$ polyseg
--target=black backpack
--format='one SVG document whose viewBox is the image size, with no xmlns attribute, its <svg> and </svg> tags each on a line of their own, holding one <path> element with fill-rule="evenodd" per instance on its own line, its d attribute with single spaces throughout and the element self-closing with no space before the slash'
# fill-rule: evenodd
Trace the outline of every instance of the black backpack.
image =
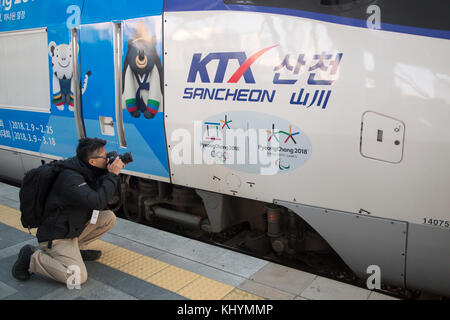
<svg viewBox="0 0 450 320">
<path fill-rule="evenodd" d="M 42 222 L 46 200 L 55 181 L 60 172 L 65 168 L 64 164 L 66 160 L 61 160 L 41 165 L 40 167 L 29 170 L 25 175 L 23 179 L 19 194 L 21 217 L 21 222 L 24 227 L 29 229 L 39 227 Z"/>
</svg>

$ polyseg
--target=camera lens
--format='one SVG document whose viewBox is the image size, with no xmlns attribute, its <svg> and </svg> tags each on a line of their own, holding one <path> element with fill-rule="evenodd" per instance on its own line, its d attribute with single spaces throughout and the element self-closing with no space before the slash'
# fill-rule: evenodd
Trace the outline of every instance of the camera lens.
<svg viewBox="0 0 450 320">
<path fill-rule="evenodd" d="M 113 164 L 111 163 L 114 162 L 117 156 L 121 159 L 124 164 L 127 164 L 133 161 L 133 160 L 132 156 L 130 152 L 123 154 L 119 155 L 117 152 L 113 151 L 107 154 L 107 158 L 109 159 L 109 164 Z"/>
<path fill-rule="evenodd" d="M 131 153 L 126 153 L 124 154 L 123 154 L 119 156 L 123 163 L 126 164 L 127 164 L 133 161 L 133 159 Z"/>
<path fill-rule="evenodd" d="M 112 164 L 118 155 L 117 152 L 113 151 L 108 153 L 107 153 L 106 157 L 108 158 L 108 164 Z"/>
</svg>

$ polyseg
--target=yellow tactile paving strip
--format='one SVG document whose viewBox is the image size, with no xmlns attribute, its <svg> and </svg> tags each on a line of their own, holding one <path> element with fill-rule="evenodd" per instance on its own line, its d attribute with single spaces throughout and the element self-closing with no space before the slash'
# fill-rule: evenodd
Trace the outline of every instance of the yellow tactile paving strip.
<svg viewBox="0 0 450 320">
<path fill-rule="evenodd" d="M 20 211 L 10 208 L 6 206 L 0 205 L 0 222 L 1 222 L 17 229 L 25 232 L 30 233 L 35 236 L 37 231 L 37 229 L 31 229 L 30 232 L 27 228 L 23 228 L 20 219 Z"/>
<path fill-rule="evenodd" d="M 118 268 L 118 270 L 122 271 L 140 279 L 145 280 L 162 270 L 168 267 L 168 264 L 146 256 L 143 256 L 125 265 Z"/>
<path fill-rule="evenodd" d="M 141 255 L 132 251 L 118 247 L 117 248 L 106 252 L 96 261 L 116 269 L 125 265 L 133 261 L 138 259 Z"/>
<path fill-rule="evenodd" d="M 98 262 L 148 282 L 166 289 L 193 300 L 264 300 L 263 298 L 203 276 L 171 265 L 155 259 L 148 257 L 101 240 L 96 240 L 88 245 L 85 249 L 91 249 L 102 250 L 102 255 Z M 28 233 L 28 229 L 22 227 L 20 220 L 20 213 L 19 211 L 0 204 L 0 222 L 20 230 Z M 36 236 L 36 229 L 31 229 L 31 233 Z"/>
<path fill-rule="evenodd" d="M 177 293 L 183 288 L 194 280 L 200 277 L 200 275 L 194 273 L 171 265 L 150 277 L 146 280 L 156 285 L 166 289 Z"/>
</svg>

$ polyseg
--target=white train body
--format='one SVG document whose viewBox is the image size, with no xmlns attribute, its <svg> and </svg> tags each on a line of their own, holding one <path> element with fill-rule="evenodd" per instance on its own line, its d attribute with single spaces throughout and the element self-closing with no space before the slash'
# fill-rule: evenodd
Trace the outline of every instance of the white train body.
<svg viewBox="0 0 450 320">
<path fill-rule="evenodd" d="M 421 224 L 428 219 L 450 221 L 450 169 L 450 132 L 447 127 L 450 116 L 450 87 L 449 76 L 442 64 L 449 52 L 448 40 L 340 25 L 315 20 L 261 13 L 208 11 L 201 12 L 169 13 L 165 15 L 165 73 L 167 113 L 166 124 L 169 145 L 174 145 L 181 128 L 187 130 L 194 139 L 194 123 L 228 114 L 235 114 L 231 128 L 238 121 L 248 123 L 249 128 L 264 129 L 252 124 L 252 114 L 282 119 L 298 128 L 310 140 L 310 145 L 293 145 L 286 148 L 310 149 L 309 160 L 305 156 L 297 159 L 298 167 L 294 170 L 278 170 L 273 174 L 248 173 L 245 164 L 240 172 L 223 165 L 195 165 L 195 151 L 192 147 L 190 160 L 192 164 L 180 164 L 169 155 L 173 183 L 270 202 L 276 199 L 351 212 L 358 212 L 362 209 L 375 216 Z M 246 52 L 247 58 L 261 50 L 275 45 L 250 66 L 256 83 L 246 83 L 243 76 L 237 83 L 226 83 L 239 66 L 237 59 L 229 59 L 222 83 L 213 83 L 220 60 L 212 60 L 206 65 L 211 83 L 202 82 L 198 73 L 194 83 L 187 82 L 193 56 L 200 53 L 203 60 L 210 53 Z M 332 85 L 308 85 L 308 79 L 313 71 L 307 70 L 319 61 L 312 56 L 324 53 L 333 57 L 324 63 L 328 69 L 323 79 L 333 79 Z M 298 56 L 303 54 L 304 64 L 297 75 L 285 68 L 279 72 L 283 79 L 296 80 L 296 84 L 274 84 L 275 67 L 279 66 L 289 53 L 291 65 L 295 68 Z M 335 75 L 329 76 L 330 64 L 340 52 L 342 57 Z M 296 102 L 302 89 L 302 102 L 309 93 L 307 105 L 291 104 L 292 95 Z M 261 90 L 270 93 L 263 101 L 256 101 Z M 219 88 L 224 88 L 210 100 L 210 92 Z M 325 92 L 321 106 L 317 106 L 321 92 Z M 377 141 L 378 129 L 383 131 L 382 141 Z M 322 106 L 329 90 L 331 92 L 326 107 Z M 226 181 L 230 174 L 237 182 Z M 261 164 L 260 168 L 269 168 L 268 164 Z M 203 95 L 194 97 L 194 90 Z M 273 102 L 268 101 L 274 90 Z M 312 103 L 317 90 L 316 102 Z"/>
</svg>

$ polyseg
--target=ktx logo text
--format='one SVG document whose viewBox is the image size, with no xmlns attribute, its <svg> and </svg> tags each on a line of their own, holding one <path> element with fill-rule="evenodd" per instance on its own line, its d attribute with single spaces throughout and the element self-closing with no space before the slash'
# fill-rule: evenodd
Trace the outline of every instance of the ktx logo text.
<svg viewBox="0 0 450 320">
<path fill-rule="evenodd" d="M 210 53 L 202 58 L 202 53 L 194 53 L 192 59 L 188 75 L 187 83 L 195 83 L 198 79 L 203 83 L 211 83 L 211 79 L 206 66 L 213 61 L 218 61 L 213 83 L 224 83 L 225 75 L 230 61 L 237 60 L 239 67 L 226 82 L 230 84 L 237 83 L 242 77 L 246 84 L 256 84 L 255 78 L 251 69 L 252 64 L 266 52 L 278 46 L 274 45 L 257 52 L 248 58 L 245 52 L 220 52 Z M 287 54 L 278 66 L 274 67 L 273 85 L 293 85 L 298 82 L 298 77 L 305 73 L 310 71 L 307 83 L 309 85 L 332 85 L 343 55 L 342 53 L 337 53 L 332 61 L 333 55 L 324 52 L 312 56 L 314 62 L 307 68 L 304 54 L 299 54 L 292 64 L 291 54 Z M 256 89 L 247 89 L 199 87 L 185 87 L 183 99 L 192 99 L 226 101 L 255 102 L 273 102 L 276 95 L 276 90 Z M 299 92 L 293 92 L 290 101 L 291 105 L 302 105 L 308 108 L 315 104 L 325 110 L 332 90 L 317 90 L 312 94 L 305 92 L 305 88 L 300 88 Z M 329 71 L 330 79 L 318 79 L 318 73 L 322 75 Z"/>
</svg>

